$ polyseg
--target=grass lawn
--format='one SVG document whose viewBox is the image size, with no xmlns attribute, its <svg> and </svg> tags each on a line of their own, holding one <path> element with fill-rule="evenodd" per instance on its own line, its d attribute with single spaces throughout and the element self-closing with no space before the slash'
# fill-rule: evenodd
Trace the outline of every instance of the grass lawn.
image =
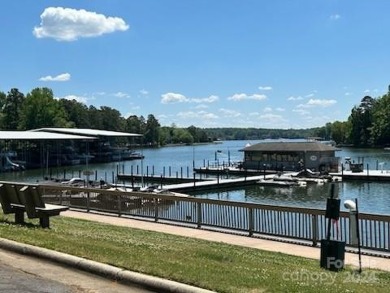
<svg viewBox="0 0 390 293">
<path fill-rule="evenodd" d="M 13 224 L 13 216 L 4 215 L 0 212 L 0 237 L 66 253 L 134 271 L 169 279 L 220 292 L 388 292 L 390 285 L 390 273 L 376 270 L 363 270 L 362 274 L 358 275 L 355 268 L 347 268 L 341 272 L 336 273 L 319 268 L 319 261 L 277 253 L 178 236 L 104 224 L 88 221 L 63 217 L 52 217 L 51 222 L 51 229 L 41 229 L 35 220 L 26 222 L 31 223 L 23 226 Z"/>
</svg>

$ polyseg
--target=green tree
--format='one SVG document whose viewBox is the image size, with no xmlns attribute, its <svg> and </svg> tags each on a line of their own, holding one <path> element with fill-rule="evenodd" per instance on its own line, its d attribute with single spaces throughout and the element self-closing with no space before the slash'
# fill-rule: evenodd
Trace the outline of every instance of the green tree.
<svg viewBox="0 0 390 293">
<path fill-rule="evenodd" d="M 102 106 L 100 109 L 100 116 L 102 120 L 102 126 L 104 130 L 119 131 L 124 131 L 125 127 L 125 119 L 123 118 L 118 110 L 106 106 Z"/>
<path fill-rule="evenodd" d="M 4 106 L 6 101 L 6 94 L 4 92 L 0 92 L 0 129 L 4 129 L 2 122 L 4 118 L 3 109 Z"/>
<path fill-rule="evenodd" d="M 91 128 L 94 129 L 103 129 L 103 123 L 101 115 L 101 112 L 95 107 L 91 105 L 91 106 L 88 107 L 88 118 L 90 125 Z"/>
<path fill-rule="evenodd" d="M 144 139 L 145 143 L 146 143 L 153 146 L 157 146 L 160 141 L 159 136 L 160 132 L 159 131 L 160 125 L 156 118 L 151 114 L 149 114 L 146 123 L 146 127 L 144 135 Z"/>
<path fill-rule="evenodd" d="M 88 111 L 88 107 L 84 104 L 75 100 L 75 99 L 71 100 L 65 99 L 60 99 L 59 102 L 65 111 L 69 120 L 69 124 L 73 127 L 80 128 L 91 128 L 89 119 Z"/>
<path fill-rule="evenodd" d="M 198 128 L 194 126 L 191 126 L 187 128 L 187 131 L 190 133 L 193 138 L 193 142 L 195 143 L 208 142 L 209 140 L 209 138 L 206 132 L 202 129 Z"/>
<path fill-rule="evenodd" d="M 371 133 L 372 139 L 374 145 L 390 145 L 390 93 L 378 99 L 374 107 L 373 114 L 373 125 L 371 129 Z"/>
<path fill-rule="evenodd" d="M 333 139 L 336 143 L 337 144 L 344 144 L 348 143 L 348 138 L 349 126 L 348 122 L 344 122 L 336 121 L 330 124 L 331 131 L 331 139 Z"/>
<path fill-rule="evenodd" d="M 131 115 L 126 119 L 126 123 L 125 130 L 126 131 L 130 133 L 142 134 L 145 127 L 145 126 L 140 124 L 142 124 L 140 117 L 139 119 L 136 115 Z"/>
<path fill-rule="evenodd" d="M 22 106 L 18 129 L 30 129 L 46 127 L 67 127 L 71 126 L 68 122 L 66 114 L 64 110 L 58 101 L 54 99 L 52 90 L 47 88 L 35 88 L 29 93 L 28 93 Z"/>
<path fill-rule="evenodd" d="M 355 146 L 364 147 L 370 145 L 371 141 L 370 139 L 371 133 L 370 134 L 373 121 L 372 115 L 373 113 L 373 108 L 375 104 L 375 100 L 369 96 L 365 96 L 358 107 L 355 106 L 352 110 L 348 120 L 351 125 L 350 133 L 349 135 L 350 139 Z"/>
<path fill-rule="evenodd" d="M 1 119 L 2 119 L 1 123 L 2 129 L 7 130 L 17 130 L 20 119 L 20 115 L 22 106 L 25 99 L 24 93 L 19 92 L 19 90 L 13 87 L 8 93 L 5 98 L 4 103 L 2 107 L 2 115 Z"/>
<path fill-rule="evenodd" d="M 188 130 L 181 128 L 177 128 L 173 129 L 173 139 L 172 137 L 173 143 L 187 144 L 191 144 L 195 141 L 194 140 L 192 136 Z"/>
</svg>

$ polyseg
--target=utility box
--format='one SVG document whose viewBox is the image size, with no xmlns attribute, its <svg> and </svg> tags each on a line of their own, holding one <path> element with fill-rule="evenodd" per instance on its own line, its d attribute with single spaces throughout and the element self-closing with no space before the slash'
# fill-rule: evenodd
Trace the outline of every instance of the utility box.
<svg viewBox="0 0 390 293">
<path fill-rule="evenodd" d="M 339 271 L 344 269 L 345 249 L 345 242 L 341 241 L 322 239 L 321 242 L 321 246 L 320 267 L 333 271 Z"/>
<path fill-rule="evenodd" d="M 321 239 L 321 244 L 320 267 L 330 270 L 335 271 L 341 271 L 344 267 L 345 249 L 346 241 L 331 240 L 332 221 L 335 221 L 337 225 L 338 223 L 340 211 L 340 199 L 336 198 L 335 185 L 336 184 L 332 183 L 330 191 L 330 196 L 327 200 L 326 210 L 325 217 L 328 221 L 327 226 L 327 230 L 326 239 Z"/>
</svg>

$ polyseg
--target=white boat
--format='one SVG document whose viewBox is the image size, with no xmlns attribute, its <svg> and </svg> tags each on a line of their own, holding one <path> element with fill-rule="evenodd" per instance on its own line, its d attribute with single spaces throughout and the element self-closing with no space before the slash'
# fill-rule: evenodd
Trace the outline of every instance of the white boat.
<svg viewBox="0 0 390 293">
<path fill-rule="evenodd" d="M 266 179 L 259 179 L 261 180 L 257 181 L 257 184 L 264 186 L 284 187 L 287 187 L 296 186 L 299 184 L 295 181 L 282 180 Z"/>
</svg>

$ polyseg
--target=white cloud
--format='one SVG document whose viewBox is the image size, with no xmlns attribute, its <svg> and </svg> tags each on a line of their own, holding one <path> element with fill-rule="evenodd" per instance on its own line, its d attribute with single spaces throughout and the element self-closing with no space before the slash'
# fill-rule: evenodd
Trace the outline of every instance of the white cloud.
<svg viewBox="0 0 390 293">
<path fill-rule="evenodd" d="M 258 116 L 260 119 L 268 122 L 269 123 L 277 123 L 283 122 L 287 121 L 280 115 L 272 114 L 273 113 L 269 113 Z"/>
<path fill-rule="evenodd" d="M 64 73 L 53 77 L 54 76 L 49 75 L 44 77 L 39 78 L 40 81 L 60 81 L 58 82 L 69 81 L 71 77 L 72 76 L 68 73 Z"/>
<path fill-rule="evenodd" d="M 116 97 L 121 98 L 128 98 L 131 96 L 127 94 L 119 91 L 119 92 L 112 94 Z"/>
<path fill-rule="evenodd" d="M 149 94 L 149 92 L 147 90 L 143 89 L 139 91 L 140 94 L 145 96 Z"/>
<path fill-rule="evenodd" d="M 335 21 L 340 19 L 342 17 L 338 14 L 333 14 L 330 16 L 330 20 Z"/>
<path fill-rule="evenodd" d="M 204 104 L 201 104 L 197 105 L 193 108 L 198 109 L 205 109 L 209 108 L 209 106 Z"/>
<path fill-rule="evenodd" d="M 225 109 L 226 108 L 222 108 L 218 110 L 225 116 L 223 117 L 237 117 L 241 116 L 241 113 L 237 111 L 233 110 Z"/>
<path fill-rule="evenodd" d="M 308 108 L 313 107 L 307 104 L 300 104 L 296 106 L 297 109 Z"/>
<path fill-rule="evenodd" d="M 272 112 L 272 108 L 270 107 L 265 107 L 263 110 L 263 112 Z"/>
<path fill-rule="evenodd" d="M 242 94 L 234 94 L 233 96 L 229 97 L 228 96 L 228 100 L 238 101 L 247 100 L 257 100 L 259 101 L 267 99 L 267 97 L 266 95 L 258 94 L 248 95 L 244 93 L 240 93 Z"/>
<path fill-rule="evenodd" d="M 195 112 L 191 111 L 187 111 L 189 112 L 180 112 L 176 115 L 179 117 L 185 119 L 198 119 L 196 118 L 210 120 L 218 119 L 218 116 L 212 113 L 211 113 L 204 111 Z"/>
<path fill-rule="evenodd" d="M 94 95 L 102 96 L 106 95 L 106 92 L 98 92 L 94 93 L 91 95 L 96 96 Z"/>
<path fill-rule="evenodd" d="M 285 111 L 285 108 L 283 108 L 279 107 L 275 109 L 276 111 L 283 112 Z"/>
<path fill-rule="evenodd" d="M 305 108 L 322 107 L 328 107 L 333 105 L 337 103 L 337 101 L 332 99 L 329 100 L 325 99 L 311 99 L 305 104 L 300 104 L 295 107 L 299 109 Z"/>
<path fill-rule="evenodd" d="M 259 86 L 258 89 L 260 90 L 267 91 L 272 90 L 272 87 L 270 86 Z"/>
<path fill-rule="evenodd" d="M 88 100 L 91 100 L 89 99 L 88 98 L 84 96 L 68 95 L 67 96 L 61 97 L 57 97 L 57 99 L 63 99 L 72 100 L 76 100 L 78 102 L 85 104 L 87 104 Z"/>
<path fill-rule="evenodd" d="M 206 98 L 195 98 L 191 99 L 191 102 L 200 103 L 211 103 L 215 102 L 219 100 L 219 97 L 214 95 L 212 95 Z"/>
<path fill-rule="evenodd" d="M 162 95 L 161 103 L 166 104 L 173 103 L 177 103 L 188 102 L 191 100 L 181 94 L 175 93 L 167 93 Z"/>
<path fill-rule="evenodd" d="M 296 101 L 303 100 L 303 97 L 299 96 L 297 97 L 291 96 L 287 99 L 290 101 Z"/>
<path fill-rule="evenodd" d="M 293 109 L 292 111 L 296 113 L 297 113 L 302 116 L 309 115 L 310 113 L 309 111 L 302 109 Z"/>
<path fill-rule="evenodd" d="M 317 106 L 326 107 L 331 106 L 337 103 L 337 101 L 332 99 L 333 100 L 321 99 L 310 99 L 307 104 L 308 105 L 313 106 Z"/>
<path fill-rule="evenodd" d="M 185 96 L 181 94 L 177 93 L 167 93 L 162 95 L 161 103 L 165 104 L 172 103 L 186 102 L 197 103 L 211 103 L 215 102 L 219 100 L 219 96 L 212 95 L 206 98 L 188 98 Z"/>
<path fill-rule="evenodd" d="M 116 31 L 126 31 L 129 27 L 122 18 L 114 17 L 106 17 L 105 15 L 94 12 L 87 11 L 83 9 L 79 10 L 70 8 L 56 7 L 47 7 L 40 16 L 41 22 L 39 26 L 34 27 L 33 34 L 38 38 L 53 38 L 58 41 L 74 41 L 82 37 L 96 37 L 108 33 L 112 33 Z"/>
</svg>

